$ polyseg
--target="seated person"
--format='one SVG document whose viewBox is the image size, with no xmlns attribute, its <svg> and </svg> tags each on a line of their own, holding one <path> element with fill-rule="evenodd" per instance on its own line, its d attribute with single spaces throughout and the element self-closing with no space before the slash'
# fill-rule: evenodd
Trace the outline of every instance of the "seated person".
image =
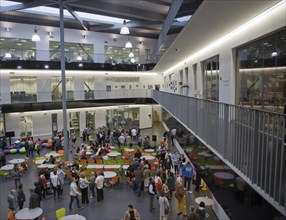
<svg viewBox="0 0 286 220">
<path fill-rule="evenodd" d="M 85 146 L 84 148 L 81 152 L 81 156 L 80 154 L 81 158 L 82 159 L 86 159 L 87 148 Z"/>
<path fill-rule="evenodd" d="M 106 144 L 104 149 L 105 151 L 105 153 L 107 153 L 111 152 L 111 148 L 110 148 L 109 144 Z"/>
<path fill-rule="evenodd" d="M 56 159 L 55 158 L 53 155 L 50 155 L 50 157 L 48 163 L 55 164 Z"/>
<path fill-rule="evenodd" d="M 79 170 L 79 165 L 76 160 L 72 166 L 72 170 L 74 168 L 77 170 Z"/>
<path fill-rule="evenodd" d="M 134 158 L 134 160 L 131 165 L 135 171 L 136 170 L 137 170 L 140 165 L 140 161 L 139 163 L 137 158 Z"/>
<path fill-rule="evenodd" d="M 134 156 L 134 157 L 139 159 L 142 155 L 142 154 L 138 148 Z"/>
</svg>

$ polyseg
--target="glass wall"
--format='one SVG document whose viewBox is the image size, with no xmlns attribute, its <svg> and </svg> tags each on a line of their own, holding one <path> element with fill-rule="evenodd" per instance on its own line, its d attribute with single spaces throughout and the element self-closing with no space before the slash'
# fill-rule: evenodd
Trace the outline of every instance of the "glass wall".
<svg viewBox="0 0 286 220">
<path fill-rule="evenodd" d="M 84 80 L 84 85 L 85 99 L 87 100 L 91 99 L 92 101 L 94 98 L 94 77 L 85 77 Z"/>
<path fill-rule="evenodd" d="M 286 28 L 280 31 L 241 47 L 237 49 L 238 57 L 237 91 L 238 97 L 238 103 L 242 105 L 248 105 L 255 108 L 260 108 L 272 111 L 281 112 L 283 106 L 286 101 Z"/>
<path fill-rule="evenodd" d="M 95 112 L 89 111 L 87 111 L 86 114 L 86 127 L 90 128 L 91 131 L 94 131 L 95 129 Z"/>
<path fill-rule="evenodd" d="M 107 126 L 112 129 L 114 128 L 118 128 L 120 127 L 126 129 L 133 127 L 139 127 L 140 108 L 117 108 L 119 109 L 115 109 L 107 110 L 107 116 L 106 114 L 107 120 L 106 118 L 107 124 Z"/>
<path fill-rule="evenodd" d="M 207 99 L 218 101 L 219 99 L 219 56 L 214 56 L 216 57 L 213 57 L 204 61 L 203 62 L 204 82 L 204 98 Z"/>
<path fill-rule="evenodd" d="M 32 136 L 33 134 L 33 123 L 32 116 L 20 116 L 19 119 L 20 136 L 21 137 Z"/>
<path fill-rule="evenodd" d="M 94 57 L 93 59 L 94 53 L 94 46 L 93 44 L 89 44 L 73 43 L 66 42 L 64 43 L 65 49 L 65 58 L 66 62 L 84 62 L 93 63 L 94 61 Z M 60 61 L 61 57 L 61 49 L 60 42 L 54 41 L 50 41 L 50 60 L 53 61 Z"/>
<path fill-rule="evenodd" d="M 70 130 L 72 131 L 79 132 L 80 128 L 80 112 L 70 112 L 69 114 Z"/>
<path fill-rule="evenodd" d="M 138 63 L 139 61 L 139 48 L 129 48 L 121 47 L 109 46 L 105 46 L 105 63 L 116 64 L 125 64 Z M 134 56 L 131 56 L 130 52 L 132 52 Z"/>
<path fill-rule="evenodd" d="M 0 59 L 3 60 L 35 60 L 36 43 L 31 41 L 31 40 L 26 39 L 10 38 L 2 38 L 4 37 L 0 38 Z"/>
<path fill-rule="evenodd" d="M 60 100 L 62 97 L 62 84 L 61 77 L 55 76 L 56 77 L 51 77 L 52 100 Z M 69 100 L 73 100 L 74 98 L 74 78 L 72 77 L 66 77 L 66 99 Z"/>
<path fill-rule="evenodd" d="M 12 103 L 19 102 L 33 102 L 37 101 L 37 81 L 36 83 L 37 78 L 36 77 L 24 76 L 13 76 L 11 77 L 10 78 L 10 89 L 11 99 Z"/>
</svg>

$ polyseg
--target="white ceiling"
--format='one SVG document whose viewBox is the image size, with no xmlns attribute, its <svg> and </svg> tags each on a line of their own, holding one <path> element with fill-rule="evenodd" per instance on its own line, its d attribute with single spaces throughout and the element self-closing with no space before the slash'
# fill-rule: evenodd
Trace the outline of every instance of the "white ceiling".
<svg viewBox="0 0 286 220">
<path fill-rule="evenodd" d="M 279 0 L 258 0 L 254 1 L 240 0 L 204 0 L 192 17 L 192 18 L 180 33 L 164 55 L 160 59 L 154 69 L 155 72 L 161 73 L 200 50 L 202 48 L 210 44 L 221 37 L 229 33 L 269 8 L 279 2 Z"/>
</svg>

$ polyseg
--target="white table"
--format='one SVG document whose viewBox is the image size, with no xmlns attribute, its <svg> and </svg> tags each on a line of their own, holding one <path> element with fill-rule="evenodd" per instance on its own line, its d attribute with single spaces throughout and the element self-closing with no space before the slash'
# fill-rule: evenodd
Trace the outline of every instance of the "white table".
<svg viewBox="0 0 286 220">
<path fill-rule="evenodd" d="M 213 175 L 218 178 L 228 180 L 234 179 L 234 175 L 230 173 L 226 172 L 215 172 Z"/>
<path fill-rule="evenodd" d="M 122 166 L 123 170 L 127 170 L 130 165 L 124 165 Z"/>
<path fill-rule="evenodd" d="M 93 152 L 89 151 L 88 152 L 87 150 L 86 155 L 90 155 L 95 154 Z"/>
<path fill-rule="evenodd" d="M 39 165 L 45 163 L 43 162 L 47 160 L 45 159 L 38 159 L 40 160 L 36 160 L 35 163 L 35 164 Z"/>
<path fill-rule="evenodd" d="M 85 168 L 90 169 L 101 169 L 105 166 L 102 164 L 90 164 Z"/>
<path fill-rule="evenodd" d="M 50 158 L 51 155 L 53 155 L 53 157 L 59 157 L 59 154 L 57 153 L 48 153 L 44 156 Z"/>
<path fill-rule="evenodd" d="M 84 216 L 76 214 L 72 215 L 68 215 L 60 219 L 63 220 L 86 220 L 86 218 Z"/>
<path fill-rule="evenodd" d="M 116 157 L 120 155 L 121 155 L 121 153 L 115 152 L 111 152 L 107 154 L 107 156 L 112 157 Z"/>
<path fill-rule="evenodd" d="M 118 169 L 122 166 L 120 165 L 104 165 L 104 168 L 107 169 Z"/>
<path fill-rule="evenodd" d="M 108 155 L 107 157 L 106 155 L 101 158 L 104 160 L 108 160 Z"/>
<path fill-rule="evenodd" d="M 141 156 L 141 159 L 145 158 L 147 160 L 154 160 L 155 158 L 155 156 Z"/>
<path fill-rule="evenodd" d="M 116 172 L 110 171 L 105 171 L 104 173 L 104 177 L 105 179 L 109 179 L 115 177 L 117 175 Z"/>
<path fill-rule="evenodd" d="M 22 159 L 13 159 L 9 161 L 7 161 L 11 164 L 20 164 L 24 162 L 26 160 Z"/>
<path fill-rule="evenodd" d="M 8 171 L 12 170 L 14 166 L 13 164 L 9 164 L 9 165 L 2 166 L 1 169 L 1 170 Z"/>
<path fill-rule="evenodd" d="M 116 149 L 116 147 L 114 146 L 110 146 L 111 149 Z"/>
<path fill-rule="evenodd" d="M 132 152 L 136 150 L 134 149 L 125 149 L 124 151 L 128 152 Z"/>
<path fill-rule="evenodd" d="M 16 216 L 15 214 L 16 219 L 34 219 L 40 216 L 43 212 L 44 211 L 40 208 L 28 209 L 30 208 L 24 208 L 20 210 L 16 213 Z"/>
<path fill-rule="evenodd" d="M 197 197 L 195 200 L 196 203 L 199 204 L 201 203 L 199 202 L 204 202 L 205 204 L 205 206 L 209 206 L 213 205 L 213 199 L 206 197 Z"/>
<path fill-rule="evenodd" d="M 144 152 L 148 152 L 151 153 L 156 151 L 153 149 L 145 149 Z"/>
<path fill-rule="evenodd" d="M 87 148 L 86 146 L 87 150 L 90 150 L 91 146 L 87 146 Z"/>
<path fill-rule="evenodd" d="M 57 166 L 54 164 L 42 164 L 37 167 L 39 168 L 47 168 L 52 169 Z"/>
</svg>

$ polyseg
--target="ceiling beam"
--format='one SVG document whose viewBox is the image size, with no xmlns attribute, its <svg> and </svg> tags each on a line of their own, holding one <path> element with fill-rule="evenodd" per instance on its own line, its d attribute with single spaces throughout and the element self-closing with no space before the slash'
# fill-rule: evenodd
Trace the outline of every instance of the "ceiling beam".
<svg viewBox="0 0 286 220">
<path fill-rule="evenodd" d="M 155 46 L 153 50 L 152 56 L 151 58 L 152 62 L 156 62 L 157 60 L 157 56 L 159 52 L 159 50 L 163 42 L 164 42 L 168 32 L 183 2 L 183 0 L 177 0 L 173 1 L 171 6 L 169 10 L 163 25 L 162 29 L 158 38 Z"/>
<path fill-rule="evenodd" d="M 64 4 L 64 6 L 75 19 L 80 23 L 83 28 L 87 31 L 89 30 L 85 24 L 84 23 L 83 19 L 79 17 L 77 13 L 71 9 L 68 5 Z"/>
<path fill-rule="evenodd" d="M 23 3 L 15 5 L 8 6 L 2 7 L 0 9 L 0 13 L 11 11 L 14 11 L 26 9 L 41 6 L 45 6 L 55 4 L 57 3 L 57 1 L 49 0 L 39 0 L 30 2 L 27 3 Z"/>
<path fill-rule="evenodd" d="M 145 26 L 158 25 L 163 23 L 159 21 L 149 21 L 147 22 L 127 22 L 126 25 L 128 28 L 147 27 Z M 122 28 L 123 24 L 117 24 L 113 25 L 104 27 L 90 27 L 90 30 L 93 31 L 101 31 L 110 30 L 114 30 Z"/>
</svg>

